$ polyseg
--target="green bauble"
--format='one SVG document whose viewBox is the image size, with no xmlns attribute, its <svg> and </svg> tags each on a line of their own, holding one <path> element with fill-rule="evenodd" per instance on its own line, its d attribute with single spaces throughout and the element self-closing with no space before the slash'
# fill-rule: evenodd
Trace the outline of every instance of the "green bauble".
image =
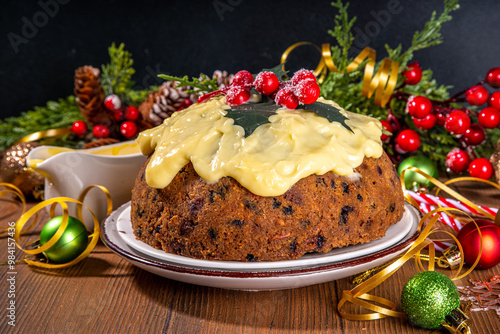
<svg viewBox="0 0 500 334">
<path fill-rule="evenodd" d="M 436 164 L 430 159 L 424 156 L 411 156 L 400 163 L 398 170 L 399 175 L 401 175 L 402 171 L 410 167 L 416 167 L 430 176 L 434 178 L 438 178 L 439 172 Z M 406 171 L 404 176 L 404 180 L 406 189 L 416 190 L 423 185 L 429 189 L 433 188 L 433 184 L 423 176 L 415 172 L 411 171 Z"/>
<path fill-rule="evenodd" d="M 84 224 L 79 220 L 70 216 L 68 219 L 68 223 L 65 230 L 59 240 L 51 247 L 46 251 L 44 253 L 50 260 L 56 263 L 66 263 L 71 261 L 78 257 L 88 246 L 88 233 Z M 63 217 L 61 216 L 50 219 L 43 228 L 40 234 L 40 243 L 42 246 L 49 241 L 51 237 L 55 234 L 62 222 Z"/>
<path fill-rule="evenodd" d="M 419 327 L 427 329 L 437 329 L 441 327 L 446 315 L 460 306 L 460 298 L 458 290 L 453 282 L 445 275 L 441 273 L 433 271 L 425 271 L 417 274 L 410 279 L 405 285 L 402 292 L 401 299 L 402 307 L 404 312 L 408 317 L 410 323 Z"/>
</svg>

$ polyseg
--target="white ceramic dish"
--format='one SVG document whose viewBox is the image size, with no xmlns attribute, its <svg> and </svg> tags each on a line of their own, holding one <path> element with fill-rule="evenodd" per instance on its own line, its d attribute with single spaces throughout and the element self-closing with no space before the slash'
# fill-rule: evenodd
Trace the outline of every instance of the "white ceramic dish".
<svg viewBox="0 0 500 334">
<path fill-rule="evenodd" d="M 122 235 L 121 228 L 126 225 L 130 204 L 126 203 L 116 210 L 103 221 L 101 238 L 107 247 L 121 257 L 142 269 L 164 277 L 188 283 L 229 289 L 248 290 L 276 290 L 294 288 L 317 284 L 344 278 L 368 270 L 386 262 L 405 251 L 417 237 L 417 228 L 420 217 L 419 212 L 409 204 L 405 204 L 405 213 L 402 220 L 394 226 L 398 231 L 391 231 L 390 236 L 363 245 L 357 245 L 335 250 L 324 254 L 310 254 L 297 260 L 270 262 L 242 262 L 198 260 L 176 255 L 169 257 L 152 255 L 138 250 L 136 244 Z M 402 237 L 399 228 L 407 231 Z"/>
</svg>

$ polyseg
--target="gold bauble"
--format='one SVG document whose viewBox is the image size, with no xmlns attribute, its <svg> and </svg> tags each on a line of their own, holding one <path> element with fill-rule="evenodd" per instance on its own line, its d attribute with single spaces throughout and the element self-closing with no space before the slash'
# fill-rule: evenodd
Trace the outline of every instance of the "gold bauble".
<svg viewBox="0 0 500 334">
<path fill-rule="evenodd" d="M 16 186 L 27 196 L 39 196 L 43 188 L 44 180 L 42 175 L 27 166 L 27 156 L 30 151 L 36 147 L 40 146 L 41 144 L 37 142 L 28 142 L 14 145 L 2 153 L 2 158 L 0 164 L 0 171 L 3 181 L 10 183 Z"/>
</svg>

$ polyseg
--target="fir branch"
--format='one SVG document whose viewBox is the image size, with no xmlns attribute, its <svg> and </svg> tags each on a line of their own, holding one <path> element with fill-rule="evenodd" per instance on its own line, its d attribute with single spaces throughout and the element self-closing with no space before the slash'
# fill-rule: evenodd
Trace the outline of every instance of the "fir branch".
<svg viewBox="0 0 500 334">
<path fill-rule="evenodd" d="M 186 92 L 190 93 L 194 92 L 199 93 L 207 93 L 218 90 L 219 88 L 217 84 L 217 78 L 210 79 L 207 75 L 201 73 L 199 78 L 193 77 L 190 81 L 187 75 L 183 77 L 178 77 L 164 74 L 160 74 L 157 76 L 168 81 L 174 81 L 178 82 L 177 87 L 188 87 L 192 88 Z"/>
<path fill-rule="evenodd" d="M 354 41 L 354 37 L 351 30 L 357 18 L 355 17 L 350 20 L 348 16 L 347 10 L 349 6 L 349 3 L 343 4 L 341 0 L 337 0 L 337 2 L 332 2 L 331 5 L 339 10 L 334 19 L 335 26 L 334 30 L 328 30 L 329 34 L 336 39 L 337 43 L 341 48 L 341 49 L 337 46 L 332 47 L 332 56 L 335 58 L 340 58 L 338 65 L 339 70 L 343 71 L 347 66 L 350 61 L 348 58 L 348 52 Z"/>
<path fill-rule="evenodd" d="M 123 98 L 128 90 L 130 90 L 134 83 L 130 80 L 135 71 L 132 66 L 133 64 L 133 60 L 130 52 L 124 50 L 124 45 L 123 43 L 117 48 L 114 42 L 108 49 L 110 59 L 110 63 L 102 66 L 102 76 L 101 74 L 103 88 L 104 88 L 107 95 L 114 93 Z"/>
<path fill-rule="evenodd" d="M 50 129 L 70 127 L 74 121 L 80 120 L 84 120 L 73 96 L 66 97 L 57 101 L 49 101 L 45 107 L 35 107 L 34 110 L 21 113 L 19 117 L 10 117 L 0 121 L 0 150 L 10 147 L 14 142 L 23 137 L 32 133 Z"/>
<path fill-rule="evenodd" d="M 402 49 L 400 44 L 396 49 L 392 49 L 386 44 L 386 49 L 389 57 L 400 64 L 400 69 L 404 70 L 407 64 L 413 57 L 414 52 L 431 46 L 441 44 L 443 40 L 443 38 L 440 31 L 443 24 L 444 23 L 452 19 L 451 12 L 459 9 L 458 0 L 444 0 L 444 11 L 436 20 L 436 11 L 433 12 L 430 19 L 425 25 L 422 31 L 415 31 L 411 45 L 404 53 L 400 54 Z"/>
</svg>

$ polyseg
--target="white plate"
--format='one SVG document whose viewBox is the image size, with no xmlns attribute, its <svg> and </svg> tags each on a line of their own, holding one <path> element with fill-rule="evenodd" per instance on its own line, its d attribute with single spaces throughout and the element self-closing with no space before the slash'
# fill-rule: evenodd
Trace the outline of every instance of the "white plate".
<svg viewBox="0 0 500 334">
<path fill-rule="evenodd" d="M 409 233 L 412 227 L 410 216 L 410 211 L 406 210 L 401 221 L 391 226 L 386 232 L 385 236 L 367 243 L 335 249 L 327 253 L 322 252 L 306 254 L 297 260 L 275 261 L 246 262 L 211 260 L 200 260 L 169 253 L 155 248 L 137 239 L 133 232 L 130 217 L 130 206 L 128 206 L 118 215 L 117 226 L 120 236 L 127 245 L 144 254 L 155 259 L 175 264 L 206 269 L 218 269 L 234 271 L 263 270 L 294 269 L 334 263 L 353 259 L 374 253 L 392 246 L 397 243 Z"/>
<path fill-rule="evenodd" d="M 188 283 L 229 289 L 248 290 L 274 290 L 294 288 L 317 284 L 347 277 L 368 270 L 388 261 L 405 251 L 417 237 L 417 228 L 420 217 L 419 212 L 409 204 L 405 204 L 405 213 L 402 220 L 395 225 L 396 231 L 392 237 L 386 235 L 387 240 L 378 243 L 379 239 L 366 244 L 346 247 L 351 250 L 337 249 L 325 254 L 311 254 L 297 260 L 270 262 L 242 262 L 198 260 L 176 255 L 167 258 L 150 255 L 133 247 L 128 242 L 135 243 L 125 238 L 120 231 L 128 218 L 127 213 L 131 204 L 126 203 L 108 216 L 102 223 L 102 240 L 108 248 L 129 262 L 145 270 L 164 277 Z M 404 229 L 408 232 L 401 237 L 398 229 Z M 379 246 L 372 248 L 372 242 Z M 372 249 L 366 253 L 365 248 Z M 227 264 L 231 264 L 231 268 L 227 268 Z M 395 243 L 392 238 L 398 239 Z"/>
</svg>

